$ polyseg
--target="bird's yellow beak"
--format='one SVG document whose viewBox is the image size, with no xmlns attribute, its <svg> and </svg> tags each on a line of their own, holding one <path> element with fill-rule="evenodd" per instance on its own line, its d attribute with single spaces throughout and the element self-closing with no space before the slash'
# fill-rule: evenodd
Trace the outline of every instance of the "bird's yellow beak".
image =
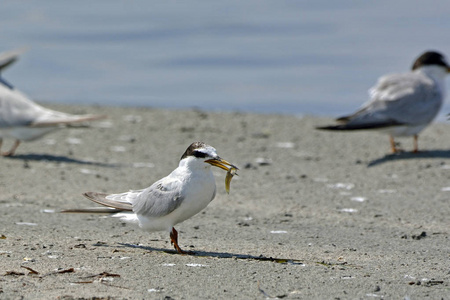
<svg viewBox="0 0 450 300">
<path fill-rule="evenodd" d="M 231 168 L 238 170 L 238 168 L 232 164 L 225 160 L 218 157 L 219 158 L 210 159 L 205 161 L 205 162 L 222 169 L 227 171 Z"/>
<path fill-rule="evenodd" d="M 450 73 L 450 67 L 447 67 L 447 73 Z"/>
</svg>

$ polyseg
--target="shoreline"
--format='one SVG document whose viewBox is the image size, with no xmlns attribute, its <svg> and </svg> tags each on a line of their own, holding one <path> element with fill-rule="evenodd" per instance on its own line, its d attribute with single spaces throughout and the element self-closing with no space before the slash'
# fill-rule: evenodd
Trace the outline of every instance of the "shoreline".
<svg viewBox="0 0 450 300">
<path fill-rule="evenodd" d="M 388 136 L 370 132 L 334 133 L 314 130 L 315 126 L 331 122 L 331 117 L 276 115 L 239 112 L 212 112 L 193 109 L 185 110 L 91 106 L 56 105 L 45 103 L 46 107 L 70 113 L 108 114 L 109 119 L 91 123 L 91 128 L 62 129 L 34 142 L 22 143 L 13 158 L 0 158 L 0 206 L 3 210 L 0 246 L 1 268 L 0 298 L 51 299 L 90 299 L 97 297 L 120 299 L 162 299 L 167 296 L 176 299 L 250 299 L 272 297 L 320 299 L 329 298 L 443 298 L 450 288 L 450 276 L 448 272 L 449 214 L 450 124 L 436 122 L 418 136 L 421 153 L 390 155 Z M 180 245 L 185 250 L 196 251 L 197 255 L 172 255 L 173 249 L 167 232 L 146 233 L 137 227 L 106 216 L 83 214 L 58 214 L 61 209 L 89 207 L 94 204 L 80 195 L 85 191 L 124 192 L 130 189 L 144 188 L 174 170 L 181 155 L 191 142 L 200 140 L 214 146 L 221 157 L 238 165 L 240 175 L 233 178 L 229 196 L 224 189 L 225 172 L 214 170 L 218 192 L 215 200 L 199 214 L 177 226 Z M 412 149 L 412 138 L 400 138 L 403 148 Z"/>
</svg>

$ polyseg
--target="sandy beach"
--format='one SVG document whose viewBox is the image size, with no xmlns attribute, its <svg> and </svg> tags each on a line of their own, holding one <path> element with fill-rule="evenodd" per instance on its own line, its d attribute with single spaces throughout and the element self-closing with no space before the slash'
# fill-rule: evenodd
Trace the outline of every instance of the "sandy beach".
<svg viewBox="0 0 450 300">
<path fill-rule="evenodd" d="M 450 299 L 450 123 L 434 123 L 421 134 L 419 140 L 420 153 L 389 154 L 388 136 L 370 132 L 337 133 L 317 131 L 314 127 L 332 122 L 331 118 L 308 116 L 267 115 L 232 112 L 206 112 L 198 110 L 174 110 L 54 105 L 45 106 L 65 112 L 107 114 L 109 118 L 86 127 L 65 129 L 52 133 L 37 141 L 21 144 L 13 158 L 0 157 L 0 206 L 2 213 L 0 232 L 0 299 L 7 299 L 380 299 Z M 204 211 L 177 226 L 182 249 L 193 251 L 194 255 L 178 255 L 173 248 L 167 232 L 146 233 L 136 226 L 105 215 L 58 213 L 64 209 L 96 206 L 80 194 L 87 191 L 118 193 L 146 187 L 174 170 L 187 146 L 196 140 L 215 146 L 220 156 L 240 167 L 239 175 L 233 178 L 229 196 L 225 191 L 225 171 L 215 168 L 217 194 L 215 199 Z M 412 138 L 399 139 L 406 151 L 412 149 Z M 4 147 L 9 147 L 13 141 L 5 140 Z"/>
</svg>

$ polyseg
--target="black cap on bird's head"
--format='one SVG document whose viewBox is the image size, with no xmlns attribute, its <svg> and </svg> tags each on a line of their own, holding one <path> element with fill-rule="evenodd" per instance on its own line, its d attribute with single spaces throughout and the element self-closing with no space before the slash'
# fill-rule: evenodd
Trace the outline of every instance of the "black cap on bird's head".
<svg viewBox="0 0 450 300">
<path fill-rule="evenodd" d="M 204 158 L 206 163 L 220 168 L 229 171 L 229 166 L 237 170 L 239 169 L 236 166 L 221 158 L 217 154 L 215 148 L 209 145 L 202 142 L 194 142 L 188 147 L 182 156 L 180 160 L 190 157 L 200 158 Z"/>
<path fill-rule="evenodd" d="M 414 63 L 411 70 L 415 70 L 421 67 L 426 66 L 436 65 L 437 66 L 441 66 L 447 69 L 447 72 L 450 72 L 450 67 L 446 61 L 444 56 L 441 54 L 435 51 L 427 51 L 417 58 Z"/>
<path fill-rule="evenodd" d="M 209 149 L 209 153 L 212 149 L 215 153 L 216 150 L 213 147 L 206 144 L 202 142 L 194 142 L 188 147 L 182 156 L 180 160 L 184 160 L 183 159 L 188 157 L 189 156 L 193 156 L 199 158 L 204 158 L 208 156 L 209 154 L 204 150 Z"/>
</svg>

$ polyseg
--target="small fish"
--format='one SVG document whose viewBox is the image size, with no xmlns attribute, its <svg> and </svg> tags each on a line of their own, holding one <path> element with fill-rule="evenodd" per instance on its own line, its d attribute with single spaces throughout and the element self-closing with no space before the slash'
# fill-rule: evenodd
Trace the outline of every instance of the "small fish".
<svg viewBox="0 0 450 300">
<path fill-rule="evenodd" d="M 225 188 L 227 193 L 229 194 L 231 180 L 235 174 L 236 175 L 237 175 L 236 172 L 238 169 L 237 167 L 233 166 L 231 166 L 228 170 L 226 175 L 225 182 Z"/>
</svg>

